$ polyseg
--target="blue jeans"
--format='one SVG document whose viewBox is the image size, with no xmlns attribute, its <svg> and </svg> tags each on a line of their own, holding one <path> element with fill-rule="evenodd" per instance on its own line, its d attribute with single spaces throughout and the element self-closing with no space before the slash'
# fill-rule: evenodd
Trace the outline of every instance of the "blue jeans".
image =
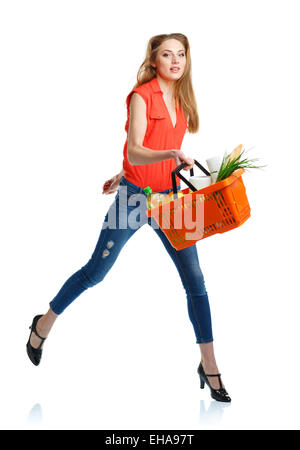
<svg viewBox="0 0 300 450">
<path fill-rule="evenodd" d="M 212 342 L 213 340 L 209 302 L 202 272 L 199 263 L 196 244 L 178 251 L 172 246 L 153 218 L 146 216 L 146 195 L 142 188 L 130 182 L 123 176 L 120 182 L 116 196 L 107 213 L 94 251 L 88 262 L 66 280 L 60 290 L 50 303 L 50 307 L 54 313 L 60 314 L 84 291 L 102 281 L 115 262 L 120 252 L 126 243 L 140 227 L 147 223 L 154 229 L 174 263 L 181 279 L 183 287 L 186 293 L 188 314 L 194 329 L 197 344 Z M 159 192 L 169 193 L 172 189 Z M 139 207 L 135 206 L 139 202 Z"/>
</svg>

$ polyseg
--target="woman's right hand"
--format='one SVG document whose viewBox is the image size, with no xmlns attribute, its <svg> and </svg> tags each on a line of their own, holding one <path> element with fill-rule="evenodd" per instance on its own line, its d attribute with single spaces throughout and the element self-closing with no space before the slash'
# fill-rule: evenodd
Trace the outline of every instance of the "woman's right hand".
<svg viewBox="0 0 300 450">
<path fill-rule="evenodd" d="M 175 160 L 176 166 L 178 166 L 183 163 L 189 164 L 182 170 L 190 170 L 194 165 L 194 160 L 191 158 L 184 155 L 184 153 L 180 150 L 173 150 L 172 155 L 173 153 L 173 157 Z"/>
<path fill-rule="evenodd" d="M 103 186 L 103 190 L 102 194 L 109 194 L 114 193 L 117 189 L 121 180 L 122 176 L 119 175 L 121 174 L 118 174 L 113 177 L 105 182 Z"/>
</svg>

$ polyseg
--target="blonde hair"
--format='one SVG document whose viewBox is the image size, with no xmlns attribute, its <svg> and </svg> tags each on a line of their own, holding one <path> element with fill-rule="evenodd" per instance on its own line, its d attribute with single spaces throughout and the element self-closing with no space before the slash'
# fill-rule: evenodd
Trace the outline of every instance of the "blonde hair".
<svg viewBox="0 0 300 450">
<path fill-rule="evenodd" d="M 152 80 L 156 75 L 156 68 L 151 65 L 155 62 L 159 46 L 166 40 L 171 39 L 175 39 L 181 42 L 185 49 L 186 59 L 186 64 L 184 72 L 181 78 L 175 82 L 174 89 L 174 94 L 175 100 L 180 107 L 187 121 L 187 128 L 190 133 L 196 133 L 199 129 L 199 116 L 198 116 L 196 99 L 192 85 L 191 74 L 191 64 L 190 47 L 189 42 L 186 36 L 180 33 L 171 33 L 169 34 L 162 34 L 151 37 L 147 45 L 146 56 L 137 73 L 137 82 L 132 89 Z"/>
</svg>

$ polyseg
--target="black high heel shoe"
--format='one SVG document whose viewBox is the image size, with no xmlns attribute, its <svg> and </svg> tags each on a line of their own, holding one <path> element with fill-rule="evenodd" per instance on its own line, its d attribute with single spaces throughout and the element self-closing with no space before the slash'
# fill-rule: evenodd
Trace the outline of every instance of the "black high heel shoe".
<svg viewBox="0 0 300 450">
<path fill-rule="evenodd" d="M 206 383 L 210 389 L 211 393 L 211 397 L 216 400 L 222 402 L 231 402 L 231 399 L 228 394 L 226 390 L 222 386 L 221 378 L 221 374 L 220 373 L 216 374 L 212 374 L 210 375 L 205 373 L 201 361 L 200 364 L 197 370 L 198 373 L 200 378 L 200 388 L 203 389 Z M 210 384 L 208 380 L 207 376 L 218 376 L 219 380 L 220 388 L 218 389 L 213 389 Z"/>
<path fill-rule="evenodd" d="M 42 350 L 41 348 L 46 338 L 47 337 L 42 337 L 37 333 L 36 328 L 37 321 L 42 317 L 42 315 L 38 315 L 33 318 L 33 322 L 29 328 L 31 331 L 26 347 L 27 349 L 27 353 L 32 363 L 37 366 L 40 362 L 42 354 Z M 40 344 L 37 348 L 35 348 L 31 345 L 30 340 L 32 332 L 33 332 L 42 340 Z"/>
</svg>

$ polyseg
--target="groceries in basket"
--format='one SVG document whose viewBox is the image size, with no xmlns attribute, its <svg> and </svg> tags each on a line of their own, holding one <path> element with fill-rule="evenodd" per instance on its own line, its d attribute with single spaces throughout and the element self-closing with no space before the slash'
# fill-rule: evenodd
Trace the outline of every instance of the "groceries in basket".
<svg viewBox="0 0 300 450">
<path fill-rule="evenodd" d="M 198 162 L 194 160 L 195 165 L 199 167 L 205 176 L 194 177 L 194 170 L 190 168 L 190 182 L 179 172 L 188 165 L 184 163 L 180 164 L 171 174 L 173 192 L 163 197 L 158 193 L 152 193 L 160 196 L 156 207 L 151 201 L 147 211 L 148 217 L 153 217 L 173 247 L 178 250 L 191 246 L 200 240 L 218 233 L 224 233 L 241 225 L 250 217 L 250 207 L 241 175 L 249 168 L 261 168 L 266 166 L 258 166 L 253 164 L 254 160 L 246 159 L 241 145 L 223 157 L 217 171 L 215 181 L 212 183 L 212 174 Z M 178 192 L 175 174 L 189 187 Z M 169 208 L 158 207 L 165 201 L 170 201 L 170 197 L 172 201 Z"/>
<path fill-rule="evenodd" d="M 144 191 L 147 195 L 147 207 L 148 209 L 152 209 L 160 205 L 160 204 L 164 204 L 174 200 L 174 196 L 172 191 L 168 194 L 164 194 L 157 192 L 153 192 L 151 188 L 152 187 L 147 186 L 144 190 Z M 178 197 L 182 197 L 184 195 L 182 192 L 178 191 Z"/>
<path fill-rule="evenodd" d="M 212 184 L 216 182 L 218 173 L 222 163 L 222 158 L 218 156 L 214 156 L 206 160 L 207 166 L 209 170 L 211 177 Z"/>
<path fill-rule="evenodd" d="M 206 160 L 207 165 L 210 172 L 210 176 L 190 176 L 189 182 L 198 190 L 202 189 L 210 185 L 218 182 L 224 180 L 230 176 L 237 170 L 243 168 L 243 169 L 254 168 L 261 168 L 266 166 L 262 166 L 252 165 L 253 162 L 258 160 L 257 158 L 255 159 L 241 158 L 244 156 L 245 150 L 241 144 L 235 148 L 228 156 L 226 152 L 223 157 L 215 156 Z M 194 192 L 191 188 L 188 192 Z"/>
<path fill-rule="evenodd" d="M 226 179 L 239 169 L 260 168 L 266 167 L 265 165 L 261 166 L 254 165 L 253 162 L 258 161 L 258 158 L 253 159 L 249 159 L 244 156 L 245 152 L 245 148 L 244 150 L 241 144 L 228 155 L 225 152 L 222 162 L 217 175 L 216 182 L 218 182 Z"/>
<path fill-rule="evenodd" d="M 153 192 L 151 188 L 148 185 L 144 190 L 144 191 L 147 196 L 147 207 L 148 209 L 152 209 L 156 207 L 162 202 L 164 198 L 164 194 L 159 193 L 157 192 Z"/>
<path fill-rule="evenodd" d="M 207 176 L 192 176 L 189 178 L 189 182 L 198 190 L 202 189 L 212 184 L 212 180 L 211 175 Z M 194 191 L 191 188 L 189 191 L 190 193 Z"/>
</svg>

